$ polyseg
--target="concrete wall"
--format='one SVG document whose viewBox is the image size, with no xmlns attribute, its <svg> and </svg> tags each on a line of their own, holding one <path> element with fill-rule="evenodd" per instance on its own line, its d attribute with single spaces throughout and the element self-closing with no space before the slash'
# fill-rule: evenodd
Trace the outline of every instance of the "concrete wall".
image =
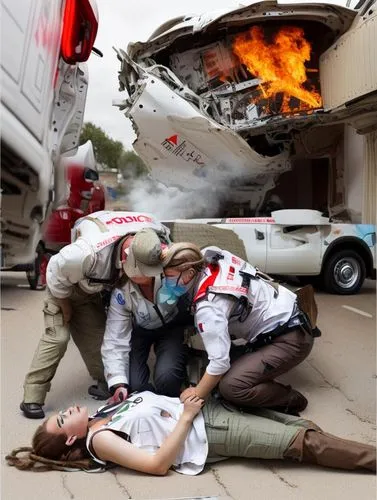
<svg viewBox="0 0 377 500">
<path fill-rule="evenodd" d="M 376 215 L 377 205 L 376 199 L 377 193 L 377 131 L 367 133 L 364 139 L 364 156 L 365 160 L 364 165 L 363 200 L 362 223 L 377 224 L 377 213 Z"/>
<path fill-rule="evenodd" d="M 357 223 L 362 221 L 363 199 L 363 182 L 364 160 L 364 139 L 362 135 L 357 134 L 354 128 L 346 125 L 345 127 L 344 140 L 344 161 L 345 203 L 349 211 L 352 218 L 352 222 Z"/>
</svg>

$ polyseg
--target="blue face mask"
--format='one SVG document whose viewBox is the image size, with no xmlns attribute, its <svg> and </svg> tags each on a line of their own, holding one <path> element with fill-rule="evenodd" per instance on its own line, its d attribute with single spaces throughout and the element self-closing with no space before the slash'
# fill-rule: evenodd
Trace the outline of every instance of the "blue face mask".
<svg viewBox="0 0 377 500">
<path fill-rule="evenodd" d="M 174 277 L 167 277 L 163 278 L 161 287 L 158 292 L 157 298 L 160 303 L 166 303 L 170 305 L 177 303 L 178 299 L 188 291 L 188 287 L 183 284 L 179 284 L 180 275 L 178 278 Z"/>
</svg>

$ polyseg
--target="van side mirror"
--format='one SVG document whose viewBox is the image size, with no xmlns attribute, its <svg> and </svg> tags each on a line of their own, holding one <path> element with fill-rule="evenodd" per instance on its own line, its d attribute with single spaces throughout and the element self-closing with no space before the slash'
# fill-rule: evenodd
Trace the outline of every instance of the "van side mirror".
<svg viewBox="0 0 377 500">
<path fill-rule="evenodd" d="M 84 179 L 88 181 L 98 181 L 99 179 L 99 175 L 97 171 L 87 168 L 86 168 L 84 172 Z"/>
</svg>

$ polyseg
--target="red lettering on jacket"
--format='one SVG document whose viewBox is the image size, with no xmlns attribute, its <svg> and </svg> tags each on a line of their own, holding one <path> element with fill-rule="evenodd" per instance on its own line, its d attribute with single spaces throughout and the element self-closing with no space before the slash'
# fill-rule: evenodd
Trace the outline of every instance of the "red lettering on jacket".
<svg viewBox="0 0 377 500">
<path fill-rule="evenodd" d="M 240 265 L 242 264 L 242 260 L 235 256 L 232 256 L 232 263 L 236 265 Z"/>
<path fill-rule="evenodd" d="M 120 224 L 136 222 L 141 222 L 139 223 L 146 222 L 153 222 L 152 218 L 146 215 L 140 214 L 141 215 L 133 216 L 115 217 L 105 223 L 108 225 L 115 223 L 113 224 Z"/>
</svg>

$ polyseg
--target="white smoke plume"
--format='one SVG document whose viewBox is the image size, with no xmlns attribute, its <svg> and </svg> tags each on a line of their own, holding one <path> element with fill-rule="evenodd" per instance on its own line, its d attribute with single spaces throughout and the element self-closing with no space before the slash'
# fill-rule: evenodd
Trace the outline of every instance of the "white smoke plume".
<svg viewBox="0 0 377 500">
<path fill-rule="evenodd" d="M 210 191 L 183 191 L 176 187 L 168 187 L 150 178 L 144 178 L 131 181 L 127 181 L 127 187 L 128 193 L 124 199 L 125 204 L 129 210 L 150 212 L 160 219 L 192 218 L 199 217 L 216 217 L 223 200 L 225 199 L 225 191 L 220 189 L 214 189 Z"/>
<path fill-rule="evenodd" d="M 225 217 L 229 204 L 241 205 L 249 205 L 249 209 L 255 210 L 262 202 L 267 191 L 274 187 L 273 176 L 260 175 L 247 178 L 244 170 L 238 170 L 232 167 L 223 164 L 207 175 L 202 189 L 189 190 L 190 186 L 185 190 L 172 186 L 168 187 L 154 179 L 153 175 L 134 179 L 135 169 L 127 169 L 128 177 L 124 179 L 124 184 L 127 194 L 118 201 L 122 201 L 127 210 L 150 212 L 160 219 L 167 220 L 171 219 L 206 218 Z"/>
</svg>

